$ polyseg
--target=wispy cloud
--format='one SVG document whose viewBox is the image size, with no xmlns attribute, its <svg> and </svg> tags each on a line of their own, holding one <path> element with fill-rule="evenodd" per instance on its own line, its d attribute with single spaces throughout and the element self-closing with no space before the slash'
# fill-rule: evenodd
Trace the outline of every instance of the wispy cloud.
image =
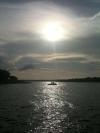
<svg viewBox="0 0 100 133">
<path fill-rule="evenodd" d="M 43 1 L 44 2 L 38 1 L 32 2 L 24 0 L 19 1 L 5 0 L 0 0 L 0 68 L 9 69 L 14 72 L 18 72 L 15 74 L 21 76 L 21 72 L 27 73 L 25 75 L 29 72 L 31 77 L 33 76 L 32 71 L 36 77 L 38 70 L 40 73 L 37 77 L 42 77 L 43 73 L 45 73 L 45 77 L 48 75 L 54 76 L 54 75 L 58 76 L 54 73 L 59 73 L 58 75 L 62 77 L 72 76 L 76 76 L 93 75 L 99 75 L 100 71 L 99 66 L 100 68 L 100 14 L 99 1 L 92 1 L 88 0 L 80 1 L 82 0 L 77 0 L 73 2 L 71 0 L 65 1 L 66 0 L 60 1 L 55 1 L 51 2 Z M 51 43 L 46 41 L 41 37 L 40 32 L 41 27 L 44 23 L 55 20 L 61 22 L 63 28 L 66 32 L 66 39 L 59 42 Z"/>
</svg>

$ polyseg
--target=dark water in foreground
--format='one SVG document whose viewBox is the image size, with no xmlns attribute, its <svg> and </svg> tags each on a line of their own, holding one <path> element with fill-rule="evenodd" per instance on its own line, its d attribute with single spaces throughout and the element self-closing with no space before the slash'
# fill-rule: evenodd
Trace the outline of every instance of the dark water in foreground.
<svg viewBox="0 0 100 133">
<path fill-rule="evenodd" d="M 0 85 L 0 133 L 100 133 L 100 83 L 63 83 L 59 82 L 58 81 L 57 86 L 48 85 L 48 82 L 34 82 L 30 84 L 18 84 Z"/>
</svg>

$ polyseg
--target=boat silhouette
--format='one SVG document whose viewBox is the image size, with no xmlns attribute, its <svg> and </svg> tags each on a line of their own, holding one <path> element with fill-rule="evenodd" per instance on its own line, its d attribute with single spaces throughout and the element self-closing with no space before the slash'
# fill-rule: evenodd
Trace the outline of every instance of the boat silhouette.
<svg viewBox="0 0 100 133">
<path fill-rule="evenodd" d="M 52 82 L 47 85 L 57 85 L 57 83 L 53 81 L 50 81 Z"/>
</svg>

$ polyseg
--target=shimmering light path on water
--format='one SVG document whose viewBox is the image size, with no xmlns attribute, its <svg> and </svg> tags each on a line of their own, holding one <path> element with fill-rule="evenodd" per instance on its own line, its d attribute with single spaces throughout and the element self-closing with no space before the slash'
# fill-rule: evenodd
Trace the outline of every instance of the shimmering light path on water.
<svg viewBox="0 0 100 133">
<path fill-rule="evenodd" d="M 41 113 L 40 122 L 39 122 L 37 127 L 36 127 L 34 132 L 39 133 L 45 133 L 49 132 L 49 133 L 53 132 L 58 133 L 63 132 L 62 129 L 62 124 L 64 119 L 67 118 L 67 115 L 64 109 L 65 105 L 72 109 L 74 108 L 73 104 L 68 102 L 69 101 L 63 100 L 67 98 L 67 92 L 64 96 L 63 84 L 59 83 L 56 84 L 58 85 L 48 85 L 48 83 L 46 82 L 42 84 L 42 86 L 41 90 L 38 95 L 36 95 L 35 102 L 33 98 L 32 104 L 36 105 L 35 106 L 35 108 L 37 111 L 41 111 L 38 113 Z M 40 94 L 40 98 L 38 102 L 38 97 Z M 31 131 L 33 131 L 32 128 Z"/>
<path fill-rule="evenodd" d="M 57 82 L 57 85 L 48 85 L 49 82 L 34 82 L 30 84 L 15 84 L 1 85 L 0 88 L 0 133 L 99 133 L 100 131 L 100 95 L 100 83 L 75 83 Z"/>
</svg>

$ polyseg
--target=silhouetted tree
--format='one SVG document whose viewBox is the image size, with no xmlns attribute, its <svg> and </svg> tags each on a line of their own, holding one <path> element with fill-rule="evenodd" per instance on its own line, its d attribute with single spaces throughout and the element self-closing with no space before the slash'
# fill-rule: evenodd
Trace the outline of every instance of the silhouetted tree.
<svg viewBox="0 0 100 133">
<path fill-rule="evenodd" d="M 0 80 L 1 84 L 3 82 L 8 82 L 17 81 L 17 77 L 11 75 L 9 71 L 0 69 Z"/>
<path fill-rule="evenodd" d="M 16 78 L 18 77 L 13 76 L 10 76 L 10 80 L 13 81 L 19 80 Z"/>
<path fill-rule="evenodd" d="M 10 76 L 10 73 L 8 71 L 4 70 L 0 70 L 0 80 L 8 80 Z"/>
</svg>

